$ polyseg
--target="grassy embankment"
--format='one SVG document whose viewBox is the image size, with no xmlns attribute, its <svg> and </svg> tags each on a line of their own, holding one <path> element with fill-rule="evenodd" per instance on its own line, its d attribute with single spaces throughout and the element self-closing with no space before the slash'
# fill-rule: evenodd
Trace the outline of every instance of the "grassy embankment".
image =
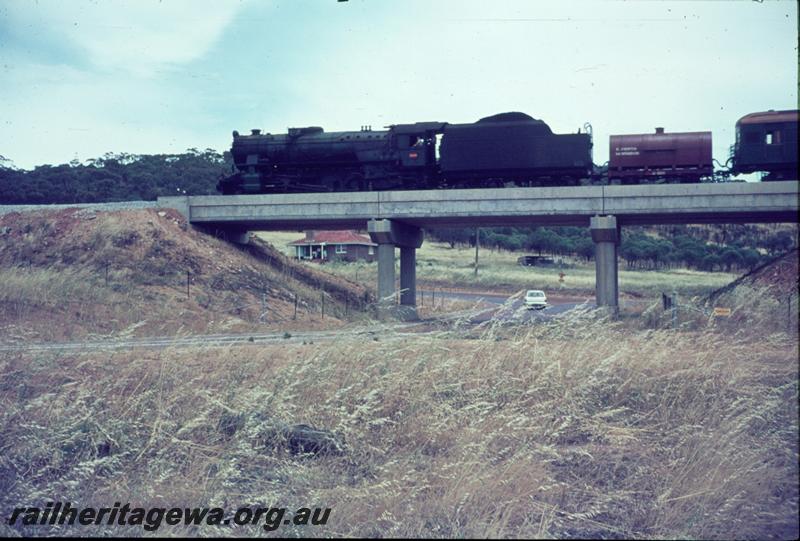
<svg viewBox="0 0 800 541">
<path fill-rule="evenodd" d="M 595 263 L 576 262 L 569 258 L 562 258 L 576 264 L 575 268 L 560 269 L 556 267 L 544 268 L 518 266 L 516 260 L 523 253 L 484 249 L 479 250 L 479 269 L 477 277 L 474 272 L 474 248 L 462 247 L 450 248 L 448 244 L 426 241 L 417 252 L 417 274 L 418 288 L 442 288 L 486 290 L 512 293 L 523 289 L 540 288 L 552 293 L 588 295 L 593 293 L 595 280 Z M 631 271 L 621 266 L 619 272 L 620 291 L 627 295 L 654 297 L 663 292 L 671 292 L 674 288 L 682 297 L 706 294 L 732 281 L 737 275 L 723 272 L 712 273 L 683 269 L 648 271 L 643 270 Z M 328 263 L 322 269 L 361 283 L 376 287 L 377 276 L 376 263 Z M 293 250 L 285 245 L 289 242 L 303 237 L 302 233 L 290 232 L 267 232 L 258 234 L 288 255 L 293 255 Z M 563 290 L 559 283 L 559 272 L 564 272 L 565 276 Z"/>
<path fill-rule="evenodd" d="M 220 240 L 187 227 L 180 216 L 171 212 L 151 210 L 88 213 L 72 209 L 0 216 L 0 305 L 0 334 L 8 341 L 54 341 L 90 338 L 263 331 L 291 328 L 330 328 L 362 316 L 353 309 L 364 291 L 305 266 L 305 273 L 294 272 L 294 265 L 265 261 L 268 253 L 240 250 Z M 347 304 L 342 302 L 342 291 L 352 297 Z M 325 302 L 325 318 L 321 316 L 321 303 Z"/>
<path fill-rule="evenodd" d="M 737 539 L 796 538 L 798 534 L 798 343 L 795 331 L 775 324 L 786 310 L 766 297 L 746 292 L 729 298 L 735 317 L 723 327 L 696 317 L 677 330 L 665 329 L 649 318 L 612 324 L 589 313 L 534 326 L 489 327 L 466 334 L 450 331 L 410 337 L 387 333 L 371 341 L 342 334 L 334 341 L 226 348 L 96 353 L 0 353 L 0 442 L 0 508 L 4 513 L 18 505 L 41 505 L 53 499 L 102 508 L 118 501 L 147 506 L 222 506 L 230 512 L 243 505 L 332 508 L 327 526 L 283 527 L 275 533 L 291 536 L 678 538 Z M 262 435 L 270 420 L 309 424 L 343 433 L 348 451 L 341 457 L 296 457 L 264 444 Z M 253 535 L 264 532 L 257 527 L 161 526 L 161 535 Z M 142 534 L 142 527 L 74 526 L 61 531 L 71 535 Z M 26 527 L 22 534 L 55 534 L 56 527 Z M 0 534 L 19 533 L 2 521 Z"/>
</svg>

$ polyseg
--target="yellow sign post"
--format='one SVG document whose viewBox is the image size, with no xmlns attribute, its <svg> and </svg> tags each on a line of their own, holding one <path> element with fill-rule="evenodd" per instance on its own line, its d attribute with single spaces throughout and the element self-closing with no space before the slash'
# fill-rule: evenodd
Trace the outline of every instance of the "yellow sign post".
<svg viewBox="0 0 800 541">
<path fill-rule="evenodd" d="M 714 307 L 714 315 L 717 316 L 728 317 L 730 316 L 732 311 L 731 308 Z"/>
</svg>

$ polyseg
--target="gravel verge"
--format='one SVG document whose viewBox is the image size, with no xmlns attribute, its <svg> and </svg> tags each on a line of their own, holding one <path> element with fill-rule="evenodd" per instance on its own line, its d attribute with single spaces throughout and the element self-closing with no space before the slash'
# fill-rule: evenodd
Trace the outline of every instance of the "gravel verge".
<svg viewBox="0 0 800 541">
<path fill-rule="evenodd" d="M 16 212 L 25 212 L 45 210 L 59 210 L 69 208 L 78 208 L 96 211 L 105 211 L 132 210 L 158 207 L 157 201 L 122 201 L 124 202 L 90 203 L 58 204 L 28 205 L 0 205 L 0 215 Z"/>
</svg>

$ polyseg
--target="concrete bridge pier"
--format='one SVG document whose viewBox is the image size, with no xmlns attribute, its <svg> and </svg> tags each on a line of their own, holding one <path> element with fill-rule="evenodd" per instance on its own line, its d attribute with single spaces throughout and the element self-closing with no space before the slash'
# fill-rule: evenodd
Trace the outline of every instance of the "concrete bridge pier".
<svg viewBox="0 0 800 541">
<path fill-rule="evenodd" d="M 596 283 L 596 303 L 598 307 L 610 309 L 614 313 L 618 313 L 618 248 L 620 237 L 616 216 L 597 216 L 590 217 L 590 228 L 592 239 L 595 244 Z"/>
<path fill-rule="evenodd" d="M 381 219 L 368 221 L 367 229 L 372 241 L 378 244 L 378 284 L 379 318 L 385 318 L 391 316 L 406 320 L 419 318 L 416 311 L 416 249 L 421 246 L 423 238 L 422 232 L 420 228 L 392 220 Z M 401 249 L 400 280 L 400 306 L 395 306 L 395 274 L 394 251 L 396 246 Z"/>
<path fill-rule="evenodd" d="M 395 304 L 395 244 L 386 242 L 379 242 L 373 238 L 373 241 L 378 243 L 377 253 L 378 267 L 378 301 L 380 305 Z"/>
<path fill-rule="evenodd" d="M 400 306 L 416 306 L 416 248 L 412 247 L 406 247 L 400 246 Z"/>
</svg>

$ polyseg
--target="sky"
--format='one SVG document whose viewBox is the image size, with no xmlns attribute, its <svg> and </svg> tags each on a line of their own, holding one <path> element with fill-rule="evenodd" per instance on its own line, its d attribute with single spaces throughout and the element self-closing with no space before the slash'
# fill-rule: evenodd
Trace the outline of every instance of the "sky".
<svg viewBox="0 0 800 541">
<path fill-rule="evenodd" d="M 796 1 L 673 1 L 383 0 L 212 0 L 0 0 L 0 154 L 19 168 L 97 158 L 108 152 L 137 154 L 180 153 L 189 148 L 225 150 L 230 147 L 232 129 L 247 133 L 252 127 L 279 134 L 291 126 L 322 126 L 328 132 L 424 121 L 467 123 L 498 112 L 521 111 L 546 121 L 556 133 L 573 133 L 590 122 L 594 136 L 594 162 L 607 161 L 609 134 L 650 133 L 658 125 L 669 131 L 713 131 L 714 157 L 723 163 L 733 142 L 735 121 L 749 112 L 798 108 L 798 10 Z"/>
</svg>

